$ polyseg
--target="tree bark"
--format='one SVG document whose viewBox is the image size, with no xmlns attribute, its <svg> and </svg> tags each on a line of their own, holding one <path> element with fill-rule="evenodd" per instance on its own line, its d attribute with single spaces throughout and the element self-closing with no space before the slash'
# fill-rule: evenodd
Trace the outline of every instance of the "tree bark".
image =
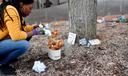
<svg viewBox="0 0 128 76">
<path fill-rule="evenodd" d="M 97 15 L 96 11 L 97 13 L 96 7 L 97 9 L 97 0 L 68 0 L 69 2 L 69 17 L 70 27 L 70 31 L 76 34 L 77 34 L 77 41 L 82 38 L 86 38 L 91 39 L 96 37 L 96 25 Z"/>
</svg>

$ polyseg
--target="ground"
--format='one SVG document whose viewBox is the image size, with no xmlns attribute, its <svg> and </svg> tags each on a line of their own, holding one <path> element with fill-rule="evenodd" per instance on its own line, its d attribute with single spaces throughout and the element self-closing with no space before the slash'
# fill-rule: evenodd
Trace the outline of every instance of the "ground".
<svg viewBox="0 0 128 76">
<path fill-rule="evenodd" d="M 128 27 L 127 23 L 117 23 L 113 25 L 115 26 L 111 26 L 112 23 L 110 22 L 107 22 L 98 24 L 97 25 L 97 37 L 101 42 L 101 44 L 99 45 L 87 47 L 86 46 L 82 46 L 78 44 L 76 44 L 69 49 L 72 50 L 72 55 L 65 55 L 67 56 L 62 55 L 62 58 L 59 60 L 55 61 L 50 59 L 47 54 L 47 47 L 46 42 L 47 44 L 47 38 L 43 36 L 35 36 L 31 39 L 30 44 L 31 45 L 27 53 L 21 57 L 20 58 L 18 62 L 12 65 L 18 70 L 16 70 L 17 74 L 16 76 L 128 76 Z M 35 60 L 39 60 L 42 61 L 47 67 L 47 72 L 37 73 L 31 70 L 34 63 Z M 55 29 L 61 30 L 62 34 L 64 37 L 66 39 L 68 35 L 68 24 L 66 23 L 62 23 L 64 24 L 54 26 L 54 30 Z M 65 48 L 63 48 L 63 51 L 65 51 Z"/>
</svg>

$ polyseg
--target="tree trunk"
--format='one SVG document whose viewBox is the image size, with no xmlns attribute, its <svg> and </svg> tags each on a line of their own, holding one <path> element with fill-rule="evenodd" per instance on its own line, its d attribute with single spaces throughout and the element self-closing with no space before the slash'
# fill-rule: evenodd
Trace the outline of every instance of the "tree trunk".
<svg viewBox="0 0 128 76">
<path fill-rule="evenodd" d="M 39 9 L 39 0 L 37 0 L 37 9 Z"/>
<path fill-rule="evenodd" d="M 58 0 L 57 2 L 58 6 L 60 4 L 60 0 Z"/>
<path fill-rule="evenodd" d="M 96 37 L 96 26 L 97 12 L 96 14 L 97 10 L 96 12 L 97 4 L 97 0 L 69 0 L 69 15 L 70 27 L 70 31 L 76 34 L 77 34 L 77 41 L 82 38 L 86 38 L 91 39 Z"/>
</svg>

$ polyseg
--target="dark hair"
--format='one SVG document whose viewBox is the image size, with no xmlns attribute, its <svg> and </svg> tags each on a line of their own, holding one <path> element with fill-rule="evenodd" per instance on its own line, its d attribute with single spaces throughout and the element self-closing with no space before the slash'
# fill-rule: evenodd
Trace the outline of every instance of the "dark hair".
<svg viewBox="0 0 128 76">
<path fill-rule="evenodd" d="M 4 8 L 9 4 L 4 1 L 6 0 L 3 0 L 3 2 L 0 6 L 0 30 L 1 28 L 1 31 L 4 26 L 4 16 L 3 11 L 4 13 Z"/>
<path fill-rule="evenodd" d="M 1 28 L 1 31 L 4 26 L 4 13 L 3 15 L 4 8 L 7 13 L 6 9 L 5 9 L 7 5 L 11 5 L 15 7 L 17 10 L 20 16 L 20 19 L 21 25 L 25 25 L 25 21 L 23 21 L 22 16 L 22 14 L 20 8 L 20 6 L 21 8 L 20 3 L 26 4 L 30 4 L 34 3 L 34 0 L 8 0 L 8 2 L 7 2 L 4 0 L 3 1 L 2 5 L 0 5 L 0 30 Z M 7 12 L 8 15 L 11 19 L 13 22 L 13 20 L 9 15 Z"/>
</svg>

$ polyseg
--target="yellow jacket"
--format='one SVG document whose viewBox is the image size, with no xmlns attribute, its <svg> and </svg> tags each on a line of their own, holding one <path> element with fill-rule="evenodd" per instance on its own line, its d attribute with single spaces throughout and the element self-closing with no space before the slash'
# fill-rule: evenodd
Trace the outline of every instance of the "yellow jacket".
<svg viewBox="0 0 128 76">
<path fill-rule="evenodd" d="M 10 5 L 9 4 L 6 8 L 7 12 L 6 13 L 4 9 L 4 14 L 5 28 L 4 26 L 3 30 L 4 31 L 0 30 L 0 40 L 4 39 L 5 37 L 10 36 L 12 40 L 23 40 L 27 38 L 27 33 L 25 33 L 33 30 L 33 26 L 29 25 L 23 26 L 25 27 L 21 26 L 19 13 L 18 12 L 15 7 L 14 7 Z M 23 27 L 24 31 L 20 28 Z M 9 13 L 10 17 L 8 16 Z M 13 21 L 11 19 L 12 17 Z M 8 14 L 7 13 L 8 11 Z"/>
</svg>

